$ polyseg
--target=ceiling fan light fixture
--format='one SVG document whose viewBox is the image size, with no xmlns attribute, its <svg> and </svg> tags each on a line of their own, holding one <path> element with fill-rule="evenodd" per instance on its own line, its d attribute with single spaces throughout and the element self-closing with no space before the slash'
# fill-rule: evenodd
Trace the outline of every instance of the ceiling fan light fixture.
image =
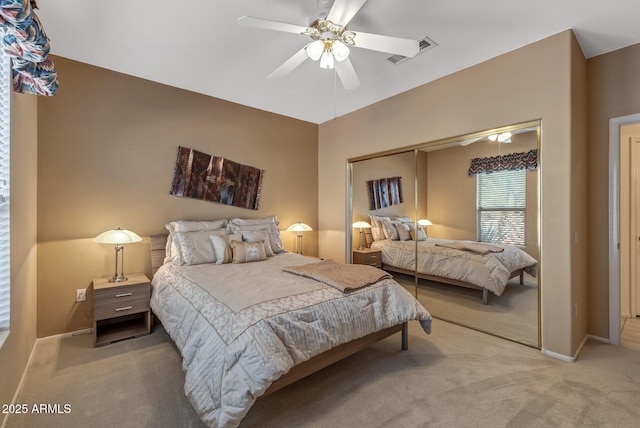
<svg viewBox="0 0 640 428">
<path fill-rule="evenodd" d="M 320 67 L 324 69 L 333 69 L 335 65 L 334 57 L 331 51 L 332 50 L 328 50 L 326 48 L 320 59 Z"/>
<path fill-rule="evenodd" d="M 500 134 L 492 134 L 487 137 L 490 141 L 497 141 L 500 143 L 512 143 L 511 139 L 512 133 L 508 131 Z"/>
<path fill-rule="evenodd" d="M 345 60 L 349 55 L 350 52 L 348 47 L 342 42 L 339 40 L 337 40 L 333 42 L 332 47 L 333 57 L 334 55 L 336 61 L 340 62 Z"/>
<path fill-rule="evenodd" d="M 308 57 L 315 61 L 319 60 L 323 54 L 325 50 L 325 43 L 321 40 L 316 40 L 308 45 L 306 49 Z"/>
</svg>

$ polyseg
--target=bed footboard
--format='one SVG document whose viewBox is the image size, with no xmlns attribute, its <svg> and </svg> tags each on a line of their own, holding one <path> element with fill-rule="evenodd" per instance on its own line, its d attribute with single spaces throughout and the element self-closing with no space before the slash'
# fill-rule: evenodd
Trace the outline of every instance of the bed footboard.
<svg viewBox="0 0 640 428">
<path fill-rule="evenodd" d="M 402 350 L 408 350 L 408 322 L 388 328 L 379 331 L 339 346 L 328 351 L 322 353 L 294 367 L 286 374 L 272 383 L 270 387 L 264 392 L 263 396 L 270 394 L 322 369 L 353 354 L 387 337 L 400 331 L 402 332 Z"/>
</svg>

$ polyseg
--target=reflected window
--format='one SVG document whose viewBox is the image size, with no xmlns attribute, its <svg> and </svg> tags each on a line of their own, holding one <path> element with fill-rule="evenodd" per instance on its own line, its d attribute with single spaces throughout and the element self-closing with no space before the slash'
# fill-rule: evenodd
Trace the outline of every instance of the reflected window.
<svg viewBox="0 0 640 428">
<path fill-rule="evenodd" d="M 521 246 L 525 246 L 526 224 L 526 170 L 516 171 L 498 171 L 490 173 L 481 173 L 477 175 L 477 211 L 478 241 L 492 243 L 508 244 Z"/>
</svg>

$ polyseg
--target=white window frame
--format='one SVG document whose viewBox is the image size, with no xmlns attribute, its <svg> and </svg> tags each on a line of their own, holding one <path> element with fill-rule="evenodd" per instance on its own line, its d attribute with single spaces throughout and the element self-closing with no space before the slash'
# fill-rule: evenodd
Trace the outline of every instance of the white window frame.
<svg viewBox="0 0 640 428">
<path fill-rule="evenodd" d="M 10 311 L 11 307 L 10 290 L 11 285 L 10 258 L 10 108 L 11 86 L 11 71 L 10 60 L 4 51 L 0 48 L 0 348 L 10 333 Z"/>
<path fill-rule="evenodd" d="M 526 170 L 518 170 L 508 171 L 498 171 L 490 173 L 481 173 L 476 175 L 477 197 L 476 213 L 477 225 L 477 240 L 480 242 L 515 245 L 519 247 L 524 247 L 526 243 Z M 487 237 L 488 233 L 485 229 L 482 221 L 483 217 L 483 213 L 495 213 L 507 215 L 510 213 L 521 213 L 521 223 L 519 228 L 521 232 L 518 236 L 510 239 L 494 239 Z M 521 181 L 522 185 L 521 194 L 513 200 L 502 205 L 492 204 L 487 204 L 486 199 L 482 201 L 482 193 L 481 189 L 484 180 L 498 179 L 503 180 L 509 180 L 508 175 Z M 500 229 L 498 235 L 504 237 L 508 233 Z"/>
</svg>

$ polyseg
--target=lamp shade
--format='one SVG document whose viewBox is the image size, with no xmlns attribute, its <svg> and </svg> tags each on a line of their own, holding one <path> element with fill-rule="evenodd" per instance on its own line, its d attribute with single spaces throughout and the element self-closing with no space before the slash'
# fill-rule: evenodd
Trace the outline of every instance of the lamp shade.
<svg viewBox="0 0 640 428">
<path fill-rule="evenodd" d="M 433 224 L 430 220 L 426 219 L 420 219 L 419 221 L 418 219 L 418 224 L 420 224 L 422 226 L 432 226 Z"/>
<path fill-rule="evenodd" d="M 308 225 L 304 223 L 299 222 L 291 225 L 286 229 L 286 231 L 291 232 L 301 232 L 312 231 L 313 229 Z"/>
<path fill-rule="evenodd" d="M 134 243 L 142 241 L 141 237 L 135 233 L 128 230 L 118 228 L 118 229 L 109 230 L 100 234 L 95 238 L 94 237 L 94 242 L 102 244 L 121 244 Z"/>
<path fill-rule="evenodd" d="M 339 40 L 337 40 L 333 42 L 332 47 L 332 51 L 336 61 L 340 62 L 346 59 L 349 55 L 349 49 L 344 43 Z"/>
<path fill-rule="evenodd" d="M 352 227 L 355 228 L 361 229 L 366 228 L 371 228 L 371 225 L 368 223 L 364 221 L 357 221 L 352 224 Z"/>
<path fill-rule="evenodd" d="M 316 40 L 308 45 L 306 48 L 306 51 L 309 58 L 315 61 L 319 60 L 324 52 L 325 48 L 324 41 L 322 40 Z"/>
</svg>

